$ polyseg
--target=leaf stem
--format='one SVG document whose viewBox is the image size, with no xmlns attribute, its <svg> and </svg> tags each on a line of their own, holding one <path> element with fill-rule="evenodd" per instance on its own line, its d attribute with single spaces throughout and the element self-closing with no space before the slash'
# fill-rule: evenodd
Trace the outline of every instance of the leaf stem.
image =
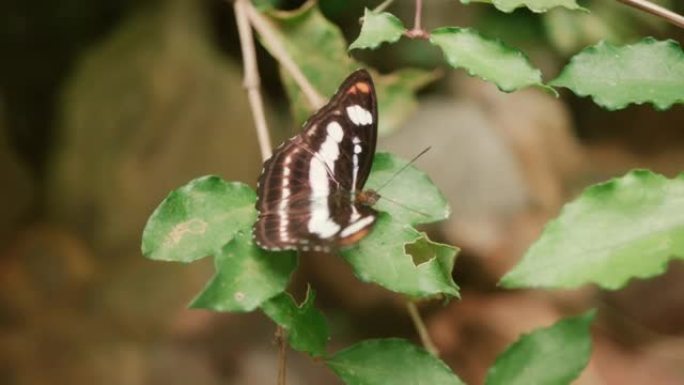
<svg viewBox="0 0 684 385">
<path fill-rule="evenodd" d="M 251 4 L 248 0 L 235 0 L 233 4 L 243 60 L 244 76 L 244 86 L 247 92 L 249 103 L 251 108 L 256 130 L 262 158 L 264 161 L 271 157 L 272 153 L 272 149 L 270 137 L 265 115 L 262 97 L 260 91 L 260 84 L 254 39 L 247 12 Z M 278 356 L 278 374 L 277 381 L 278 385 L 286 385 L 286 347 L 285 332 L 279 325 L 276 330 L 275 335 L 279 345 Z"/>
<path fill-rule="evenodd" d="M 684 16 L 678 14 L 668 9 L 656 4 L 646 0 L 616 0 L 622 3 L 659 17 L 665 20 L 674 25 L 684 29 Z"/>
<path fill-rule="evenodd" d="M 285 330 L 279 325 L 276 330 L 276 336 L 279 347 L 278 358 L 278 385 L 286 385 L 287 362 L 286 347 L 286 339 Z"/>
<path fill-rule="evenodd" d="M 415 0 L 415 8 L 414 25 L 412 29 L 405 32 L 405 36 L 409 38 L 416 39 L 429 39 L 430 35 L 427 31 L 422 28 L 422 8 L 423 10 L 422 0 Z"/>
<path fill-rule="evenodd" d="M 421 28 L 422 16 L 422 0 L 416 0 L 415 3 L 415 12 L 414 25 L 413 29 L 416 30 L 420 30 Z"/>
<path fill-rule="evenodd" d="M 382 12 L 390 6 L 395 0 L 386 0 L 373 9 L 373 12 L 378 12 L 376 13 Z"/>
<path fill-rule="evenodd" d="M 429 335 L 427 328 L 422 319 L 416 305 L 414 301 L 407 301 L 407 309 L 416 329 L 419 336 L 421 340 L 423 347 L 431 354 L 436 357 L 440 356 L 438 350 L 432 341 Z"/>
<path fill-rule="evenodd" d="M 274 31 L 274 28 L 268 20 L 248 1 L 244 1 L 244 6 L 248 17 L 253 27 L 259 34 L 263 40 L 264 45 L 268 46 L 272 55 L 279 63 L 292 77 L 304 94 L 312 108 L 316 110 L 322 107 L 326 101 L 311 84 L 298 66 L 291 57 Z M 236 2 L 243 2 L 240 0 L 236 0 Z"/>
<path fill-rule="evenodd" d="M 270 158 L 272 149 L 268 128 L 264 112 L 263 101 L 259 90 L 260 84 L 254 42 L 251 28 L 247 16 L 246 7 L 249 3 L 248 0 L 235 0 L 233 5 L 239 36 L 243 59 L 244 77 L 244 87 L 247 93 L 254 121 L 261 154 L 263 160 Z"/>
</svg>

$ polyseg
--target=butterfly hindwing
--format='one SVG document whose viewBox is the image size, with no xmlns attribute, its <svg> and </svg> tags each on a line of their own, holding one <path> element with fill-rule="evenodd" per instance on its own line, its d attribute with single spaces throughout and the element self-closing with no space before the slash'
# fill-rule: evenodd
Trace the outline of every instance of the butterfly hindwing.
<svg viewBox="0 0 684 385">
<path fill-rule="evenodd" d="M 259 218 L 254 228 L 255 241 L 263 248 L 274 250 L 285 249 L 314 250 L 325 250 L 354 243 L 367 234 L 376 217 L 376 211 L 356 201 L 356 195 L 362 188 L 369 175 L 375 149 L 377 130 L 377 105 L 373 84 L 369 74 L 364 70 L 358 70 L 348 77 L 327 105 L 322 108 L 308 120 L 302 132 L 279 147 L 265 164 L 259 181 L 257 207 Z"/>
</svg>

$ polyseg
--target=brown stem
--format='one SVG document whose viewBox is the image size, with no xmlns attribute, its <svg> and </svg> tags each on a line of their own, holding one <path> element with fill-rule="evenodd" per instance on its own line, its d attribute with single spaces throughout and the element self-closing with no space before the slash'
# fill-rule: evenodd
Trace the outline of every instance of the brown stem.
<svg viewBox="0 0 684 385">
<path fill-rule="evenodd" d="M 311 84 L 298 66 L 289 54 L 274 31 L 274 28 L 268 20 L 253 6 L 251 2 L 245 2 L 246 13 L 251 24 L 261 37 L 263 41 L 270 49 L 270 53 L 291 76 L 298 85 L 314 110 L 321 108 L 326 101 Z"/>
<path fill-rule="evenodd" d="M 646 0 L 616 0 L 622 3 L 659 17 L 680 28 L 684 28 L 684 16 L 680 15 L 661 6 L 650 2 Z"/>
<path fill-rule="evenodd" d="M 233 4 L 239 36 L 243 59 L 244 75 L 244 86 L 247 92 L 256 130 L 262 158 L 264 161 L 270 157 L 272 149 L 270 138 L 264 111 L 263 101 L 259 90 L 260 82 L 257 65 L 254 41 L 246 10 L 250 4 L 248 0 L 235 0 Z"/>
<path fill-rule="evenodd" d="M 243 59 L 244 75 L 244 86 L 247 92 L 249 103 L 251 108 L 256 130 L 262 158 L 264 161 L 270 157 L 272 153 L 272 149 L 269 132 L 266 121 L 262 97 L 260 91 L 260 80 L 259 76 L 255 50 L 254 40 L 247 12 L 251 4 L 248 0 L 235 0 L 233 4 L 239 36 Z M 277 385 L 286 385 L 286 343 L 284 331 L 279 325 L 276 330 L 276 337 L 279 345 L 278 356 L 278 370 Z"/>
<path fill-rule="evenodd" d="M 411 301 L 407 301 L 407 309 L 416 329 L 419 336 L 421 340 L 423 347 L 431 354 L 436 357 L 440 356 L 438 350 L 432 341 L 429 335 L 427 328 L 422 319 L 415 303 Z"/>
<path fill-rule="evenodd" d="M 284 329 L 279 325 L 276 330 L 276 336 L 279 348 L 278 357 L 278 385 L 286 385 L 287 370 L 286 339 L 286 333 Z"/>
<path fill-rule="evenodd" d="M 422 0 L 416 0 L 415 3 L 415 10 L 414 25 L 413 29 L 416 30 L 420 30 L 422 29 L 421 25 L 422 19 Z"/>
<path fill-rule="evenodd" d="M 416 39 L 429 39 L 430 36 L 429 33 L 422 28 L 422 0 L 415 0 L 415 9 L 414 24 L 412 29 L 405 32 L 404 35 L 409 38 Z"/>
</svg>

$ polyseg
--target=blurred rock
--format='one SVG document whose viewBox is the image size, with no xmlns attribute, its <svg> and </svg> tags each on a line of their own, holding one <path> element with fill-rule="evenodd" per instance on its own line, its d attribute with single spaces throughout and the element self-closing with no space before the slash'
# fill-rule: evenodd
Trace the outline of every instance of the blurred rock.
<svg viewBox="0 0 684 385">
<path fill-rule="evenodd" d="M 169 191 L 203 174 L 219 174 L 227 179 L 253 182 L 261 164 L 246 97 L 242 85 L 241 70 L 221 56 L 212 44 L 201 2 L 189 0 L 163 0 L 143 8 L 82 59 L 68 83 L 63 96 L 61 125 L 50 183 L 50 216 L 86 235 L 98 256 L 138 249 L 142 230 L 147 218 Z"/>
</svg>

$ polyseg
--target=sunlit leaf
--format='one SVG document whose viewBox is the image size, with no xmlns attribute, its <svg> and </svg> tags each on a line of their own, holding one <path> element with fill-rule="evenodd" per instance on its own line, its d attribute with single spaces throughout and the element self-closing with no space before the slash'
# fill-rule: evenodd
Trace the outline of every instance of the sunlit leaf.
<svg viewBox="0 0 684 385">
<path fill-rule="evenodd" d="M 570 88 L 578 96 L 591 96 L 596 103 L 610 110 L 621 109 L 632 103 L 636 104 L 651 103 L 658 109 L 666 109 L 677 103 L 684 103 L 684 53 L 678 43 L 672 40 L 658 41 L 652 38 L 647 38 L 633 45 L 616 46 L 603 42 L 584 50 L 572 58 L 571 62 L 564 68 L 559 76 L 550 83 L 555 86 Z"/>
<path fill-rule="evenodd" d="M 279 37 L 285 48 L 320 95 L 327 98 L 334 94 L 342 81 L 353 71 L 365 66 L 348 55 L 346 41 L 339 28 L 324 17 L 315 1 L 308 1 L 299 9 L 292 11 L 270 11 L 265 14 Z M 381 75 L 371 70 L 377 91 L 379 102 L 379 132 L 383 134 L 393 131 L 415 109 L 416 103 L 414 92 L 435 78 L 435 73 L 428 71 L 413 69 L 407 72 L 401 71 L 386 75 Z M 281 68 L 281 74 L 291 105 L 296 124 L 302 124 L 313 112 L 312 107 L 290 76 Z M 269 41 L 261 41 L 265 48 L 270 51 Z"/>
<path fill-rule="evenodd" d="M 426 351 L 404 340 L 398 339 L 381 339 L 377 340 L 367 340 L 339 352 L 326 361 L 328 365 L 347 385 L 415 385 L 420 384 L 459 385 L 464 384 L 443 362 Z"/>
<path fill-rule="evenodd" d="M 325 354 L 325 348 L 329 337 L 329 333 L 327 324 L 323 314 L 314 307 L 315 293 L 309 288 L 304 302 L 298 306 L 289 294 L 283 293 L 262 304 L 261 308 L 269 317 L 286 330 L 289 344 L 293 349 L 305 352 L 313 356 L 321 356 Z"/>
<path fill-rule="evenodd" d="M 356 40 L 349 46 L 349 50 L 360 48 L 369 48 L 373 49 L 379 47 L 383 42 L 392 43 L 398 41 L 406 30 L 401 21 L 395 16 L 390 13 L 384 12 L 375 12 L 365 8 L 363 22 L 360 34 Z"/>
<path fill-rule="evenodd" d="M 524 335 L 501 354 L 489 371 L 486 380 L 486 385 L 546 385 L 569 384 L 578 377 L 589 361 L 592 345 L 590 327 L 594 317 L 593 311 L 580 316 L 562 320 L 549 327 L 538 329 L 529 334 Z"/>
<path fill-rule="evenodd" d="M 227 182 L 217 176 L 207 176 L 193 180 L 186 185 L 171 192 L 150 217 L 143 232 L 142 253 L 150 259 L 170 261 L 190 262 L 214 253 L 222 248 L 240 229 L 250 229 L 256 218 L 255 202 L 256 194 L 249 186 L 238 182 Z"/>
<path fill-rule="evenodd" d="M 534 68 L 522 52 L 509 47 L 497 40 L 486 39 L 474 30 L 451 27 L 443 27 L 432 31 L 430 39 L 431 43 L 441 48 L 449 64 L 455 68 L 463 68 L 471 75 L 496 84 L 501 90 L 510 92 L 533 85 L 543 86 L 541 73 L 538 69 Z"/>
<path fill-rule="evenodd" d="M 297 266 L 296 252 L 272 252 L 261 249 L 252 242 L 252 236 L 251 231 L 237 233 L 233 240 L 223 247 L 219 254 L 215 256 L 216 273 L 204 289 L 192 303 L 190 307 L 209 309 L 217 311 L 252 311 L 266 301 L 284 291 L 288 283 L 291 274 Z"/>
<path fill-rule="evenodd" d="M 391 213 L 393 219 L 399 222 L 407 224 L 421 224 L 439 221 L 448 218 L 450 211 L 447 200 L 426 174 L 413 166 L 407 166 L 407 162 L 388 153 L 376 153 L 371 173 L 365 187 L 369 189 L 379 190 L 381 198 L 374 207 L 379 210 Z"/>
<path fill-rule="evenodd" d="M 574 0 L 461 0 L 461 3 L 466 4 L 472 3 L 472 2 L 493 4 L 498 9 L 504 12 L 510 13 L 511 12 L 518 8 L 525 7 L 535 12 L 540 13 L 546 12 L 552 8 L 563 7 L 572 10 L 579 10 L 584 9 Z"/>
<path fill-rule="evenodd" d="M 565 205 L 559 217 L 547 224 L 541 236 L 532 246 L 518 265 L 502 278 L 501 283 L 507 287 L 528 287 L 573 288 L 589 283 L 595 283 L 606 289 L 622 288 L 629 279 L 650 277 L 663 273 L 669 260 L 684 257 L 684 174 L 670 180 L 651 171 L 633 171 L 622 177 L 590 187 L 571 203 Z"/>
</svg>

